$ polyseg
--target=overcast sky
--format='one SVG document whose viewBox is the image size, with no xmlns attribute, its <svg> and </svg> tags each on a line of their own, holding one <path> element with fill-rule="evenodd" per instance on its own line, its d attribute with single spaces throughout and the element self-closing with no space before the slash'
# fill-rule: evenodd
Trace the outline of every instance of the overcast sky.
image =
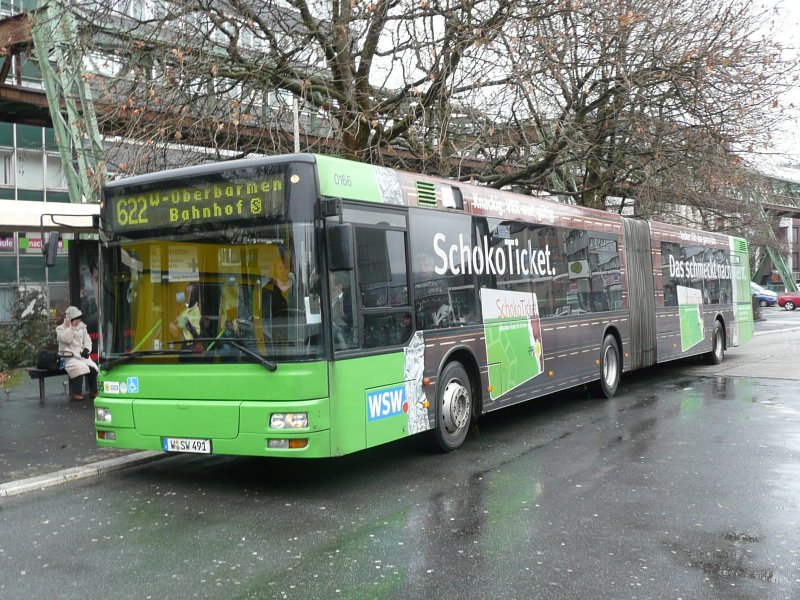
<svg viewBox="0 0 800 600">
<path fill-rule="evenodd" d="M 774 6 L 777 11 L 775 36 L 787 49 L 787 57 L 800 61 L 800 0 L 760 0 L 761 4 L 766 7 Z M 790 155 L 794 161 L 800 162 L 800 83 L 796 83 L 792 91 L 783 101 L 787 104 L 791 101 L 795 106 L 794 114 L 787 120 L 785 130 L 778 137 L 778 150 Z"/>
</svg>

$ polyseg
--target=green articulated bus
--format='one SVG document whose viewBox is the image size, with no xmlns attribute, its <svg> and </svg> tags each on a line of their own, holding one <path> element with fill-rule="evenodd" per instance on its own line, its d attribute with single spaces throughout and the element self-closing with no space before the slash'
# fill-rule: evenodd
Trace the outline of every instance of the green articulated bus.
<svg viewBox="0 0 800 600">
<path fill-rule="evenodd" d="M 471 425 L 483 413 L 583 384 L 600 397 L 612 397 L 624 372 L 687 356 L 699 356 L 714 364 L 722 360 L 726 348 L 747 341 L 753 334 L 747 242 L 743 239 L 641 220 L 493 189 L 317 155 L 298 154 L 190 167 L 115 181 L 105 187 L 101 218 L 100 280 L 100 394 L 95 401 L 96 436 L 100 446 L 182 452 L 305 458 L 343 455 L 426 431 L 447 451 L 461 446 Z"/>
</svg>

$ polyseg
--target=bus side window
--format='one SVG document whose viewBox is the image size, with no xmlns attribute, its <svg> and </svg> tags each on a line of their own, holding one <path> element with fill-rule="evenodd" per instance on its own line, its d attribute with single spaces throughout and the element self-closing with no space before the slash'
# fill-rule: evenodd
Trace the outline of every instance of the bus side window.
<svg viewBox="0 0 800 600">
<path fill-rule="evenodd" d="M 589 237 L 589 263 L 591 271 L 591 286 L 590 305 L 592 312 L 599 312 L 622 309 L 620 264 L 617 240 L 610 234 L 591 233 Z"/>
<path fill-rule="evenodd" d="M 363 348 L 375 348 L 395 346 L 401 343 L 403 314 L 410 314 L 410 308 L 408 304 L 407 237 L 406 231 L 392 228 L 400 226 L 399 222 L 393 224 L 380 218 L 374 226 L 358 226 L 355 231 L 356 245 L 356 272 L 359 289 L 358 299 L 360 303 L 356 308 L 360 315 L 358 322 L 363 327 L 361 343 Z M 376 213 L 382 216 L 386 213 Z"/>
<path fill-rule="evenodd" d="M 453 264 L 443 262 L 441 250 L 462 244 L 473 247 L 476 234 L 471 217 L 467 215 L 448 213 L 439 213 L 421 209 L 409 210 L 411 228 L 410 233 L 410 246 L 415 254 L 411 263 L 415 299 L 414 311 L 417 329 L 465 326 L 476 322 L 480 314 L 476 284 L 475 269 L 467 268 L 467 264 L 462 265 L 462 252 L 452 252 Z M 494 287 L 481 280 L 480 285 L 487 287 Z"/>
<path fill-rule="evenodd" d="M 365 308 L 404 305 L 408 303 L 405 240 L 405 232 L 375 228 L 357 227 L 356 232 L 358 279 L 362 304 Z"/>
</svg>

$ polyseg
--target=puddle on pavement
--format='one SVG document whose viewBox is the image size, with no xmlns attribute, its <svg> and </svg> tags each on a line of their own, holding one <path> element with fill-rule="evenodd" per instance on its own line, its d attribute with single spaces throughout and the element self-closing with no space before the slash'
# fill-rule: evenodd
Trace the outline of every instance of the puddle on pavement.
<svg viewBox="0 0 800 600">
<path fill-rule="evenodd" d="M 769 567 L 761 567 L 756 564 L 758 544 L 764 541 L 764 537 L 743 532 L 726 532 L 720 536 L 723 543 L 713 542 L 715 548 L 711 550 L 698 549 L 693 550 L 677 545 L 673 545 L 673 552 L 685 555 L 688 565 L 700 569 L 703 573 L 720 577 L 725 579 L 740 578 L 756 580 L 766 582 L 773 582 L 775 578 L 774 570 Z"/>
</svg>

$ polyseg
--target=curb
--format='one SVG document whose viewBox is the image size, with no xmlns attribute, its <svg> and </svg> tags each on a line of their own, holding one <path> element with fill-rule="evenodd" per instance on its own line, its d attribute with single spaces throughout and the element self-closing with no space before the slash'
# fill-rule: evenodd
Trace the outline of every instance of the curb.
<svg viewBox="0 0 800 600">
<path fill-rule="evenodd" d="M 12 496 L 45 489 L 73 481 L 90 477 L 135 465 L 149 462 L 170 456 L 166 453 L 155 451 L 145 451 L 125 456 L 101 461 L 84 466 L 68 468 L 53 473 L 0 484 L 0 498 Z"/>
<path fill-rule="evenodd" d="M 790 332 L 800 330 L 800 327 L 791 327 L 789 328 L 776 330 L 772 331 L 768 331 L 754 332 L 754 336 L 766 335 L 770 334 Z"/>
</svg>

